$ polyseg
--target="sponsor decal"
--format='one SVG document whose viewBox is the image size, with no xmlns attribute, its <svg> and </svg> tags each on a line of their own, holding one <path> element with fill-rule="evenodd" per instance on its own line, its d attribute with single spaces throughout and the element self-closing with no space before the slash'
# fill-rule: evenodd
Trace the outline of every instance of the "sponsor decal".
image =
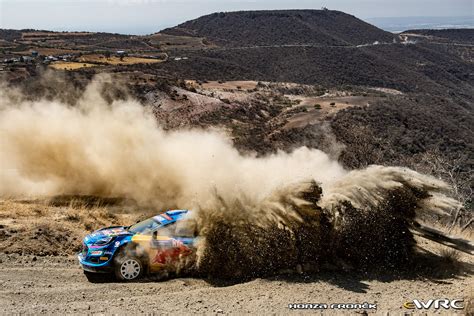
<svg viewBox="0 0 474 316">
<path fill-rule="evenodd" d="M 184 246 L 182 242 L 175 243 L 175 239 L 172 243 L 177 245 L 170 248 L 159 250 L 158 251 L 152 261 L 152 264 L 166 264 L 175 261 L 179 259 L 180 255 L 187 255 L 191 253 L 192 252 L 188 247 Z"/>
<path fill-rule="evenodd" d="M 106 261 L 110 258 L 106 257 L 100 257 L 99 259 L 103 261 Z"/>
<path fill-rule="evenodd" d="M 120 242 L 118 241 L 117 240 L 114 244 L 115 249 L 116 248 L 120 246 Z"/>
<path fill-rule="evenodd" d="M 168 214 L 164 213 L 160 215 L 162 216 L 162 217 L 169 221 L 173 220 L 172 219 Z"/>
<path fill-rule="evenodd" d="M 183 242 L 179 241 L 181 240 L 172 239 L 172 246 L 175 247 L 179 247 L 184 246 Z"/>
<path fill-rule="evenodd" d="M 159 222 L 157 223 L 162 224 L 163 218 L 159 215 L 153 217 L 154 221 Z"/>
<path fill-rule="evenodd" d="M 94 256 L 100 255 L 99 256 L 103 254 L 103 251 L 91 251 L 90 254 Z"/>
</svg>

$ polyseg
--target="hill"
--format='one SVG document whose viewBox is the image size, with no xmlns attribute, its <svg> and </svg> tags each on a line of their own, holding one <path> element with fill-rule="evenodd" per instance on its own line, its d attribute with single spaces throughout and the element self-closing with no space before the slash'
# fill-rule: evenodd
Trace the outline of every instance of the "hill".
<svg viewBox="0 0 474 316">
<path fill-rule="evenodd" d="M 301 145 L 325 149 L 322 145 L 334 143 L 332 139 L 325 139 L 325 126 L 330 126 L 337 142 L 345 145 L 339 159 L 350 169 L 370 164 L 388 164 L 414 167 L 419 156 L 435 151 L 448 161 L 458 161 L 468 183 L 469 171 L 472 167 L 472 154 L 474 135 L 470 126 L 474 125 L 474 48 L 472 44 L 473 30 L 413 30 L 396 35 L 383 31 L 348 14 L 326 10 L 288 10 L 221 13 L 208 15 L 149 36 L 129 36 L 101 33 L 62 32 L 0 30 L 0 61 L 0 73 L 10 81 L 23 86 L 25 92 L 33 97 L 52 96 L 60 90 L 60 98 L 70 103 L 79 93 L 57 88 L 50 80 L 38 80 L 41 67 L 56 68 L 57 62 L 49 63 L 46 56 L 69 59 L 66 78 L 81 88 L 97 73 L 108 72 L 117 74 L 138 99 L 155 109 L 156 118 L 167 128 L 174 129 L 186 126 L 220 126 L 229 130 L 237 149 L 265 154 L 279 150 L 290 150 Z M 20 57 L 31 54 L 34 49 L 42 55 L 30 62 L 22 62 Z M 111 56 L 124 49 L 130 56 L 120 63 L 120 56 Z M 108 94 L 111 98 L 126 94 L 117 90 Z M 188 81 L 195 81 L 195 86 L 187 86 Z M 138 61 L 127 63 L 132 58 Z"/>
<path fill-rule="evenodd" d="M 431 37 L 432 39 L 445 40 L 467 43 L 474 43 L 474 29 L 443 29 L 439 30 L 427 29 L 418 29 L 414 30 L 408 30 L 400 34 L 407 34 L 416 35 L 426 37 Z"/>
<path fill-rule="evenodd" d="M 165 29 L 161 33 L 178 36 L 205 37 L 210 41 L 221 46 L 245 46 L 308 45 L 332 45 L 336 46 L 355 45 L 377 42 L 392 42 L 395 36 L 363 21 L 351 15 L 342 12 L 329 10 L 283 10 L 281 11 L 246 11 L 210 14 L 181 24 L 176 27 Z"/>
</svg>

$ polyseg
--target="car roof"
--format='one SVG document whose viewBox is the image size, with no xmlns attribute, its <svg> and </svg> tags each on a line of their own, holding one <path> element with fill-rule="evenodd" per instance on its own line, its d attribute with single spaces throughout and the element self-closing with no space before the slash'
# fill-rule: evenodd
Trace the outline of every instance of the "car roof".
<svg viewBox="0 0 474 316">
<path fill-rule="evenodd" d="M 185 216 L 189 211 L 187 210 L 169 210 L 165 212 L 160 214 L 153 217 L 154 220 L 161 224 L 160 226 L 164 226 L 171 223 L 179 220 Z"/>
<path fill-rule="evenodd" d="M 184 214 L 188 212 L 188 210 L 169 210 L 166 212 L 165 213 L 171 216 L 179 215 L 180 214 Z"/>
</svg>

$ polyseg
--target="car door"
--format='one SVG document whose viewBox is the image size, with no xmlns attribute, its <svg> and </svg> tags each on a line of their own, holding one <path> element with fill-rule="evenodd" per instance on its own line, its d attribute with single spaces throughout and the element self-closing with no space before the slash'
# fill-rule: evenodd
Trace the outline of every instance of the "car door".
<svg viewBox="0 0 474 316">
<path fill-rule="evenodd" d="M 156 272 L 166 268 L 172 268 L 178 264 L 179 264 L 180 259 L 193 253 L 193 247 L 195 232 L 195 224 L 194 224 L 188 220 L 180 220 L 160 228 L 154 233 L 150 242 L 149 263 L 150 272 Z"/>
</svg>

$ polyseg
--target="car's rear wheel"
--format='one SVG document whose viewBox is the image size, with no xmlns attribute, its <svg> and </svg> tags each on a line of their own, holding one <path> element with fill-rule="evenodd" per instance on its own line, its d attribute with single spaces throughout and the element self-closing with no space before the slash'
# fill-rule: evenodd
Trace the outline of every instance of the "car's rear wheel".
<svg viewBox="0 0 474 316">
<path fill-rule="evenodd" d="M 117 258 L 115 264 L 115 274 L 118 279 L 124 281 L 132 281 L 140 278 L 143 273 L 143 265 L 139 258 L 132 256 L 120 254 Z"/>
</svg>

